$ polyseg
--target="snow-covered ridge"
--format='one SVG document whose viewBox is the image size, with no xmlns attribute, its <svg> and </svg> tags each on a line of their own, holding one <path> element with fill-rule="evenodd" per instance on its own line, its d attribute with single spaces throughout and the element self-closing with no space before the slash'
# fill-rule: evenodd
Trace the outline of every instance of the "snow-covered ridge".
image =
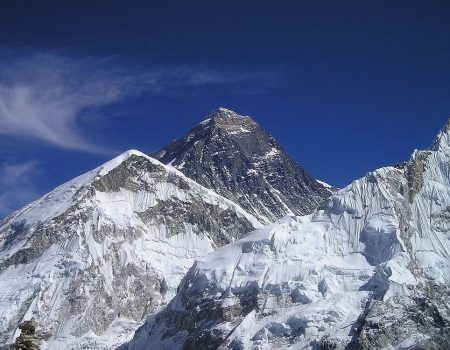
<svg viewBox="0 0 450 350">
<path fill-rule="evenodd" d="M 259 230 L 196 261 L 180 285 L 177 295 L 160 314 L 150 316 L 146 323 L 124 349 L 179 349 L 183 348 L 220 349 L 318 349 L 378 348 L 401 349 L 434 347 L 443 349 L 450 347 L 450 210 L 450 128 L 445 127 L 430 151 L 415 151 L 408 165 L 401 169 L 393 167 L 381 168 L 337 191 L 323 207 L 311 215 L 299 217 L 289 217 Z"/>
<path fill-rule="evenodd" d="M 44 195 L 39 199 L 22 208 L 8 216 L 3 222 L 5 225 L 12 220 L 16 221 L 26 217 L 27 224 L 31 225 L 39 221 L 46 221 L 62 213 L 70 207 L 70 206 L 84 195 L 88 185 L 92 183 L 96 177 L 104 175 L 120 164 L 132 155 L 141 156 L 151 159 L 142 152 L 135 150 L 130 150 L 123 153 L 106 163 L 61 185 L 50 192 Z M 4 228 L 1 226 L 0 231 Z"/>
<path fill-rule="evenodd" d="M 335 188 L 331 185 L 323 181 L 316 179 L 316 181 L 326 188 L 331 190 Z"/>
<path fill-rule="evenodd" d="M 11 342 L 17 334 L 16 328 L 20 321 L 33 317 L 45 340 L 40 349 L 112 348 L 129 338 L 144 316 L 171 299 L 181 279 L 195 259 L 261 225 L 256 219 L 234 203 L 197 184 L 172 167 L 161 163 L 138 151 L 130 150 L 101 166 L 64 184 L 7 218 L 0 228 L 0 343 Z"/>
<path fill-rule="evenodd" d="M 200 185 L 185 176 L 182 172 L 171 166 L 164 164 L 140 151 L 132 149 L 123 153 L 102 165 L 59 186 L 39 199 L 13 213 L 4 219 L 0 231 L 11 221 L 18 221 L 25 217 L 27 225 L 32 225 L 39 221 L 43 222 L 53 218 L 61 214 L 85 195 L 89 185 L 97 178 L 105 175 L 112 170 L 120 165 L 131 156 L 143 157 L 154 164 L 165 168 L 167 172 L 172 173 L 184 179 L 203 192 L 206 193 L 224 203 L 235 206 L 239 212 L 253 223 L 257 227 L 262 225 L 253 217 L 235 203 L 227 199 L 217 195 L 215 192 Z"/>
</svg>

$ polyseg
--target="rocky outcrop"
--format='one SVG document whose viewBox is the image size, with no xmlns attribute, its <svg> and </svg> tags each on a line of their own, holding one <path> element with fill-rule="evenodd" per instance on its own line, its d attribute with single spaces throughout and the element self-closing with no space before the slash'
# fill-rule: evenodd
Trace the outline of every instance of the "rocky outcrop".
<svg viewBox="0 0 450 350">
<path fill-rule="evenodd" d="M 19 324 L 19 328 L 21 331 L 20 335 L 17 337 L 13 347 L 14 350 L 38 350 L 39 348 L 40 342 L 39 338 L 35 335 L 36 330 L 35 321 L 32 317 L 32 319 L 28 321 L 24 321 L 23 323 Z"/>
</svg>

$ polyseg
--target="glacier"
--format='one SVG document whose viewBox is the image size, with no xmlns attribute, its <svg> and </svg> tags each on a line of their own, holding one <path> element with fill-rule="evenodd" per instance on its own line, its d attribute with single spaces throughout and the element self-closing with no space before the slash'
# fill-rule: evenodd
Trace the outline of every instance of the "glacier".
<svg viewBox="0 0 450 350">
<path fill-rule="evenodd" d="M 287 216 L 205 256 L 198 258 L 182 281 L 174 298 L 166 307 L 150 315 L 131 341 L 123 346 L 122 350 L 168 349 L 350 349 L 449 349 L 450 343 L 450 122 L 441 131 L 429 150 L 414 152 L 409 162 L 395 167 L 385 167 L 372 172 L 337 191 L 314 213 L 304 216 Z"/>
</svg>

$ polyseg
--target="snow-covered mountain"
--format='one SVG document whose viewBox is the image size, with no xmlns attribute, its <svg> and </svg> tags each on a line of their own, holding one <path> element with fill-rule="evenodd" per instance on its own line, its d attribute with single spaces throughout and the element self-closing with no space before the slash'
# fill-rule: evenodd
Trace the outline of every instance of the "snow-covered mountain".
<svg viewBox="0 0 450 350">
<path fill-rule="evenodd" d="M 385 167 L 370 173 L 337 192 L 318 210 L 311 215 L 285 218 L 197 260 L 181 283 L 176 296 L 165 309 L 151 316 L 124 349 L 340 349 L 450 349 L 450 124 L 440 132 L 431 150 L 414 152 L 409 162 L 400 167 Z"/>
<path fill-rule="evenodd" d="M 321 183 L 314 179 L 285 153 L 281 146 L 252 119 L 224 108 L 219 108 L 211 113 L 203 122 L 193 128 L 182 138 L 173 142 L 151 156 L 166 164 L 170 164 L 198 183 L 237 203 L 264 223 L 270 223 L 286 215 L 301 215 L 311 213 L 330 195 L 331 191 Z"/>
<path fill-rule="evenodd" d="M 22 320 L 29 320 L 34 317 L 37 331 L 43 339 L 40 349 L 106 349 L 125 342 L 148 315 L 175 295 L 178 284 L 194 260 L 260 226 L 258 221 L 236 204 L 197 184 L 172 167 L 163 164 L 137 151 L 129 151 L 98 168 L 74 179 L 6 218 L 0 225 L 0 344 L 10 343 L 18 333 L 17 327 Z"/>
</svg>

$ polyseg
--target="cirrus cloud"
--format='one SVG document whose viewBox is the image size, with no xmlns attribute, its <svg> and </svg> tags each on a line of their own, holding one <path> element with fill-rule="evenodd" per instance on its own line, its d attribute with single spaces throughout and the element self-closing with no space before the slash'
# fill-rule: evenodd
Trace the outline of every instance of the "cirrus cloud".
<svg viewBox="0 0 450 350">
<path fill-rule="evenodd" d="M 53 52 L 49 53 L 12 53 L 0 55 L 0 134 L 26 139 L 36 140 L 60 147 L 95 153 L 111 153 L 107 148 L 100 147 L 85 138 L 79 124 L 81 119 L 93 108 L 102 118 L 101 108 L 132 98 L 144 93 L 155 96 L 159 95 L 179 93 L 186 89 L 199 89 L 206 86 L 217 85 L 229 86 L 233 89 L 238 85 L 246 85 L 271 88 L 279 81 L 279 75 L 271 71 L 237 71 L 185 65 L 147 69 L 132 69 L 121 64 L 117 59 L 109 57 L 93 57 L 75 58 Z"/>
</svg>

